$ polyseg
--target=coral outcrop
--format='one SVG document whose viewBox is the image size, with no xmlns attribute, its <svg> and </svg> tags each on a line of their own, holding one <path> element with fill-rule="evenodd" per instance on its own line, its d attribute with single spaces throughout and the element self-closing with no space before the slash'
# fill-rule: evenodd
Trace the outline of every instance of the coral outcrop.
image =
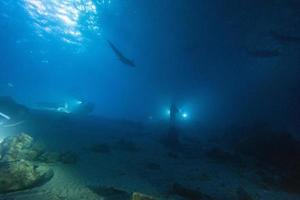
<svg viewBox="0 0 300 200">
<path fill-rule="evenodd" d="M 31 161 L 19 160 L 21 161 L 17 161 L 5 162 L 0 164 L 0 193 L 4 193 L 22 190 L 38 186 L 46 182 L 51 179 L 54 173 L 47 166 L 41 165 L 36 165 L 30 162 Z"/>
<path fill-rule="evenodd" d="M 16 136 L 12 136 L 5 139 L 0 144 L 0 193 L 5 193 L 22 190 L 35 187 L 40 185 L 48 181 L 53 177 L 54 173 L 47 165 L 34 163 L 34 160 L 38 158 L 43 152 L 43 148 L 39 145 L 33 144 L 33 137 L 23 133 Z"/>
<path fill-rule="evenodd" d="M 0 145 L 0 161 L 3 162 L 7 162 L 20 160 L 22 159 L 32 161 L 34 160 L 43 153 L 43 148 L 41 145 L 33 143 L 33 138 L 30 136 L 26 134 L 23 133 L 19 135 L 6 138 L 3 141 Z"/>
</svg>

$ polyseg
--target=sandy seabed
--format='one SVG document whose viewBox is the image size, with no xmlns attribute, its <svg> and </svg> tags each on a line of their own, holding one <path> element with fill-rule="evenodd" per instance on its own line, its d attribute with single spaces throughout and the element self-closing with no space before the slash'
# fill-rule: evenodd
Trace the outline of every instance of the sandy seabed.
<svg viewBox="0 0 300 200">
<path fill-rule="evenodd" d="M 49 182 L 39 187 L 29 190 L 4 195 L 0 195 L 0 200 L 93 200 L 106 199 L 92 191 L 89 186 L 98 185 L 117 188 L 128 192 L 139 192 L 150 195 L 159 199 L 186 199 L 171 193 L 171 185 L 178 182 L 188 188 L 196 189 L 210 196 L 214 199 L 231 200 L 242 200 L 236 194 L 237 188 L 242 187 L 251 194 L 253 200 L 295 200 L 300 199 L 299 195 L 264 188 L 256 181 L 254 172 L 244 167 L 239 167 L 229 164 L 217 162 L 208 158 L 202 151 L 212 145 L 204 137 L 197 135 L 190 136 L 185 130 L 182 134 L 182 142 L 185 146 L 184 153 L 173 152 L 160 142 L 160 138 L 166 129 L 162 127 L 145 127 L 138 124 L 118 121 L 106 121 L 100 123 L 96 120 L 83 121 L 78 119 L 65 121 L 57 120 L 33 120 L 23 125 L 22 130 L 31 135 L 37 140 L 43 142 L 50 151 L 72 151 L 79 155 L 79 161 L 75 164 L 66 164 L 56 163 L 50 165 L 55 174 Z M 94 151 L 91 147 L 99 144 L 108 148 L 104 151 Z M 120 145 L 120 141 L 130 141 L 124 146 Z"/>
</svg>

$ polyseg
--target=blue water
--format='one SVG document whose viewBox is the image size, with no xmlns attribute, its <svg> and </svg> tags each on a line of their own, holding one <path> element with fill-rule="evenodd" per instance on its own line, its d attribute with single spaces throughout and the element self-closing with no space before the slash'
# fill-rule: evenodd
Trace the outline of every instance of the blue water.
<svg viewBox="0 0 300 200">
<path fill-rule="evenodd" d="M 286 3 L 280 1 L 271 5 L 267 2 L 252 2 L 241 3 L 232 0 L 227 5 L 222 1 L 191 1 L 187 2 L 177 1 L 102 1 L 23 1 L 1 1 L 1 78 L 2 90 L 5 95 L 13 96 L 21 102 L 33 106 L 38 101 L 66 101 L 70 98 L 84 99 L 95 102 L 98 114 L 112 118 L 125 118 L 145 121 L 150 115 L 159 118 L 171 101 L 175 99 L 181 107 L 186 107 L 195 119 L 208 123 L 232 123 L 238 119 L 249 120 L 246 115 L 252 118 L 259 115 L 277 123 L 286 119 L 293 121 L 296 114 L 293 108 L 299 98 L 294 94 L 299 83 L 298 54 L 300 45 L 292 43 L 283 43 L 273 38 L 270 32 L 273 30 L 297 36 L 299 32 L 298 27 L 297 2 L 290 1 Z M 121 63 L 107 43 L 107 39 L 112 42 L 129 58 L 135 61 L 137 67 L 133 69 Z M 247 50 L 273 49 L 281 51 L 281 56 L 265 58 L 248 55 Z M 6 83 L 12 83 L 14 87 L 7 87 Z M 286 101 L 291 101 L 291 110 Z M 284 121 L 283 126 L 290 122 Z"/>
<path fill-rule="evenodd" d="M 190 138 L 185 141 L 200 140 L 199 144 L 186 143 L 184 152 L 203 152 L 196 147 L 202 143 L 205 149 L 212 148 L 216 144 L 210 141 L 219 139 L 223 142 L 221 146 L 232 147 L 231 138 L 221 139 L 217 135 L 239 130 L 245 135 L 261 130 L 261 124 L 267 124 L 268 130 L 262 133 L 286 132 L 299 139 L 300 123 L 300 78 L 300 2 L 296 0 L 251 0 L 245 1 L 231 0 L 47 0 L 1 0 L 0 8 L 0 96 L 7 96 L 29 109 L 30 117 L 20 121 L 25 124 L 2 131 L 7 136 L 26 131 L 35 138 L 39 138 L 54 150 L 69 149 L 81 155 L 81 149 L 102 138 L 108 143 L 115 143 L 110 134 L 132 139 L 137 143 L 141 143 L 153 150 L 158 149 L 147 138 L 159 138 L 171 129 L 169 122 L 171 103 L 175 104 L 178 109 L 176 124 L 180 136 Z M 297 197 L 279 196 L 266 197 L 260 193 L 261 199 L 297 199 Z M 84 114 L 75 109 L 87 104 L 91 107 Z M 174 181 L 173 175 L 160 182 L 156 180 L 152 185 L 165 184 L 167 180 Z M 82 166 L 90 165 L 89 160 L 94 162 L 95 158 L 84 157 Z M 218 197 L 223 192 L 204 189 L 209 193 Z M 69 136 L 74 133 L 74 143 L 65 142 Z M 5 103 L 3 111 L 0 104 L 0 112 L 6 117 Z M 75 145 L 81 141 L 85 141 L 82 148 Z M 183 174 L 188 169 L 178 165 Z M 20 116 L 10 110 L 11 117 Z M 198 162 L 186 164 L 192 166 L 198 166 Z M 90 175 L 83 173 L 82 177 L 89 179 Z M 148 158 L 146 153 L 137 159 Z M 141 133 L 143 139 L 135 138 Z M 214 186 L 204 184 L 204 188 Z M 289 146 L 290 139 L 284 145 Z M 162 191 L 155 193 L 160 195 Z"/>
</svg>

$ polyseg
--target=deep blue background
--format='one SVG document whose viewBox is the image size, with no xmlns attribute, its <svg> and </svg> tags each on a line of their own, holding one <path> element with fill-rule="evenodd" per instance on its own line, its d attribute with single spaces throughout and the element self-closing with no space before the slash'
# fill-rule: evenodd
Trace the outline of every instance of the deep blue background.
<svg viewBox="0 0 300 200">
<path fill-rule="evenodd" d="M 124 118 L 138 120 L 145 120 L 150 116 L 161 119 L 165 114 L 165 110 L 171 101 L 176 101 L 178 105 L 190 114 L 190 119 L 198 120 L 203 124 L 226 124 L 234 122 L 241 123 L 256 120 L 265 120 L 281 127 L 296 128 L 300 122 L 299 96 L 300 78 L 300 43 L 283 44 L 271 38 L 270 31 L 275 30 L 291 33 L 300 37 L 300 1 L 268 0 L 264 1 L 258 0 L 245 1 L 229 0 L 113 0 L 109 6 L 98 7 L 98 25 L 101 29 L 101 36 L 88 31 L 83 33 L 87 39 L 80 46 L 67 44 L 55 36 L 38 37 L 34 30 L 32 19 L 22 5 L 23 1 L 17 1 L 0 1 L 0 63 L 1 71 L 0 75 L 1 95 L 10 95 L 19 102 L 31 106 L 40 101 L 64 101 L 74 98 L 95 102 L 97 110 L 95 114 L 110 118 Z M 247 49 L 261 46 L 279 49 L 282 56 L 271 58 L 260 58 L 247 54 Z M 107 44 L 107 39 L 113 42 L 127 56 L 135 60 L 137 68 L 131 68 L 120 63 Z M 12 83 L 14 87 L 8 87 L 6 83 Z"/>
</svg>

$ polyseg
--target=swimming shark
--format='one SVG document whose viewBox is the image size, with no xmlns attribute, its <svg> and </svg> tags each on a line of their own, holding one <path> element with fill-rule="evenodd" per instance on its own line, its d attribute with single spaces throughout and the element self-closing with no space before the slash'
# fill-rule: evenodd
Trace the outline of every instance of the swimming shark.
<svg viewBox="0 0 300 200">
<path fill-rule="evenodd" d="M 124 56 L 124 55 L 113 43 L 108 40 L 107 41 L 109 45 L 116 55 L 120 61 L 124 64 L 132 67 L 136 67 L 136 66 L 133 60 L 131 60 Z"/>
</svg>

